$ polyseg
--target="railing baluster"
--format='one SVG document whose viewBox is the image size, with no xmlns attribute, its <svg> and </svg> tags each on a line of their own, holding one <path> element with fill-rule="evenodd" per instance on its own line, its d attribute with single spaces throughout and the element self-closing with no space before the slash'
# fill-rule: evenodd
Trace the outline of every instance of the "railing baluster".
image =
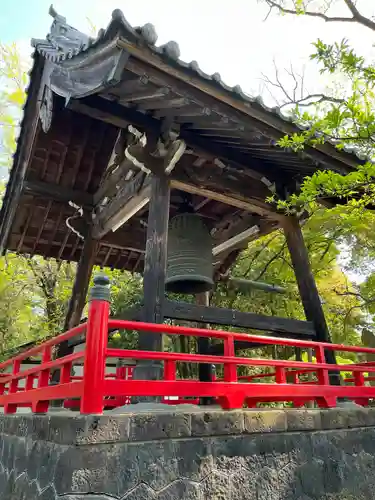
<svg viewBox="0 0 375 500">
<path fill-rule="evenodd" d="M 237 366 L 234 364 L 225 363 L 224 366 L 224 381 L 229 382 L 238 382 L 237 371 Z M 235 352 L 233 336 L 229 335 L 224 341 L 224 357 L 235 357 Z"/>
<path fill-rule="evenodd" d="M 364 373 L 362 372 L 354 372 L 354 380 L 355 386 L 365 386 L 365 380 Z"/>
<path fill-rule="evenodd" d="M 168 360 L 164 361 L 164 380 L 169 381 L 175 381 L 176 379 L 176 362 L 171 360 Z"/>
<path fill-rule="evenodd" d="M 34 384 L 35 376 L 32 374 L 27 376 L 25 386 L 25 391 L 32 390 L 34 388 Z"/>
<path fill-rule="evenodd" d="M 46 346 L 43 351 L 41 365 L 41 370 L 39 374 L 38 381 L 38 385 L 37 383 L 39 389 L 49 386 L 50 373 L 50 369 L 42 369 L 44 363 L 51 361 L 52 355 L 52 349 L 50 346 Z M 42 399 L 32 403 L 32 408 L 35 413 L 47 413 L 49 406 L 49 401 Z"/>
<path fill-rule="evenodd" d="M 275 377 L 277 385 L 278 384 L 283 384 L 287 383 L 286 372 L 285 367 L 278 367 L 280 366 L 276 367 L 276 373 Z"/>
<path fill-rule="evenodd" d="M 18 392 L 18 388 L 19 382 L 18 378 L 16 379 L 12 379 L 10 382 L 9 387 L 8 394 L 13 394 Z M 17 404 L 15 403 L 6 403 L 4 406 L 4 413 L 7 414 L 16 413 L 17 409 Z M 21 360 L 17 359 L 13 361 L 12 374 L 12 375 L 16 375 L 19 373 L 21 365 Z"/>
<path fill-rule="evenodd" d="M 71 370 L 72 372 L 72 362 L 68 362 L 64 364 L 61 370 L 61 374 L 60 381 L 61 384 L 66 383 L 70 383 L 72 379 Z"/>
<path fill-rule="evenodd" d="M 354 382 L 355 386 L 360 387 L 364 387 L 365 385 L 365 377 L 363 372 L 354 372 L 353 374 Z M 356 404 L 358 404 L 364 406 L 368 406 L 369 400 L 369 398 L 363 398 L 359 397 L 354 400 Z"/>
<path fill-rule="evenodd" d="M 318 385 L 329 385 L 329 377 L 328 370 L 325 368 L 321 368 L 317 370 Z M 315 352 L 317 363 L 321 363 L 324 364 L 326 363 L 324 349 L 321 345 L 315 347 Z"/>
</svg>

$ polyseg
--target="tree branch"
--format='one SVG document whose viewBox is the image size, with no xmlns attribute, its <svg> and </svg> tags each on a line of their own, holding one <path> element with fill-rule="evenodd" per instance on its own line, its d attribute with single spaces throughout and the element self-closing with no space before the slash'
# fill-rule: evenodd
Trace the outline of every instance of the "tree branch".
<svg viewBox="0 0 375 500">
<path fill-rule="evenodd" d="M 345 3 L 348 8 L 352 14 L 353 15 L 353 19 L 360 24 L 361 24 L 374 31 L 375 31 L 375 22 L 364 16 L 360 13 L 353 1 L 354 0 L 344 0 Z"/>
<path fill-rule="evenodd" d="M 285 249 L 286 245 L 286 243 L 285 241 L 277 253 L 273 255 L 273 256 L 266 264 L 263 269 L 255 279 L 254 281 L 258 281 L 265 273 L 269 267 L 272 263 L 273 262 L 279 258 L 280 258 Z"/>
<path fill-rule="evenodd" d="M 286 102 L 280 106 L 280 110 L 283 107 L 294 104 L 300 106 L 305 106 L 305 107 L 324 102 L 330 102 L 338 104 L 346 103 L 345 99 L 328 96 L 324 94 L 310 94 L 306 96 L 296 100 L 291 100 L 290 102 Z M 312 102 L 305 102 L 310 101 Z"/>
<path fill-rule="evenodd" d="M 362 25 L 374 31 L 375 31 L 375 22 L 364 16 L 360 13 L 354 4 L 352 0 L 344 0 L 346 5 L 352 14 L 352 17 L 333 16 L 329 16 L 324 13 L 320 12 L 309 11 L 307 10 L 303 11 L 303 15 L 316 18 L 321 19 L 326 22 L 336 22 L 353 23 L 357 23 Z M 264 0 L 269 5 L 271 9 L 276 8 L 280 12 L 285 14 L 300 15 L 302 14 L 296 10 L 298 9 L 289 9 L 284 7 L 274 0 Z"/>
</svg>

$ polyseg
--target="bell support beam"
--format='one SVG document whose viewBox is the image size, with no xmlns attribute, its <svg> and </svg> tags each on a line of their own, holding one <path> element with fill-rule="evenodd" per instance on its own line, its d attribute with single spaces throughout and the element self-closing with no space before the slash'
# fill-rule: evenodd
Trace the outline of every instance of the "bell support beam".
<svg viewBox="0 0 375 500">
<path fill-rule="evenodd" d="M 293 267 L 303 306 L 307 320 L 313 323 L 316 334 L 316 340 L 320 342 L 332 342 L 314 277 L 312 272 L 307 249 L 304 240 L 299 220 L 296 216 L 286 216 L 282 221 L 282 225 L 290 254 Z M 326 350 L 325 354 L 327 363 L 336 364 L 334 352 L 330 350 Z M 337 378 L 334 373 L 331 377 L 331 382 L 338 383 Z"/>
</svg>

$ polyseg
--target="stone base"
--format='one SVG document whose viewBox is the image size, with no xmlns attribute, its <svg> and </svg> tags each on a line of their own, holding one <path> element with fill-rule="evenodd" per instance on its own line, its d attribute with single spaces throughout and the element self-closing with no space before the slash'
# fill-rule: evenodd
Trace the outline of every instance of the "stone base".
<svg viewBox="0 0 375 500">
<path fill-rule="evenodd" d="M 375 500 L 375 410 L 351 408 L 323 410 L 246 410 L 225 412 L 220 410 L 197 411 L 193 409 L 161 411 L 143 407 L 143 411 L 121 415 L 85 416 L 54 413 L 45 415 L 0 415 L 0 500 L 176 500 L 329 500 Z"/>
</svg>

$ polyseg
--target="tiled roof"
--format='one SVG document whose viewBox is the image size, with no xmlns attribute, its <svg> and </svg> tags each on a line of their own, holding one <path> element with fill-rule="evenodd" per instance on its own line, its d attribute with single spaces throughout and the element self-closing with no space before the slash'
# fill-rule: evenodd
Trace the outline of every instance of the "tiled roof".
<svg viewBox="0 0 375 500">
<path fill-rule="evenodd" d="M 180 49 L 178 43 L 172 40 L 162 45 L 156 45 L 158 37 L 154 24 L 148 23 L 141 27 L 134 27 L 129 24 L 121 10 L 117 9 L 112 12 L 112 18 L 106 29 L 99 30 L 97 37 L 92 38 L 68 25 L 65 18 L 59 15 L 51 5 L 50 12 L 54 19 L 50 32 L 44 40 L 32 39 L 32 45 L 45 59 L 58 63 L 70 59 L 77 55 L 95 48 L 102 44 L 111 40 L 118 36 L 122 36 L 127 40 L 140 46 L 145 46 L 153 52 L 163 58 L 167 62 L 194 73 L 199 77 L 230 93 L 257 108 L 281 119 L 285 122 L 293 125 L 301 131 L 307 128 L 295 122 L 292 116 L 282 112 L 280 106 L 269 107 L 264 102 L 262 96 L 252 96 L 244 92 L 240 85 L 230 86 L 225 83 L 218 72 L 209 75 L 201 69 L 197 61 L 186 62 L 180 59 Z M 355 156 L 360 161 L 367 160 L 358 147 L 354 145 L 344 144 L 344 151 Z M 330 143 L 334 146 L 339 142 L 331 139 Z"/>
</svg>

